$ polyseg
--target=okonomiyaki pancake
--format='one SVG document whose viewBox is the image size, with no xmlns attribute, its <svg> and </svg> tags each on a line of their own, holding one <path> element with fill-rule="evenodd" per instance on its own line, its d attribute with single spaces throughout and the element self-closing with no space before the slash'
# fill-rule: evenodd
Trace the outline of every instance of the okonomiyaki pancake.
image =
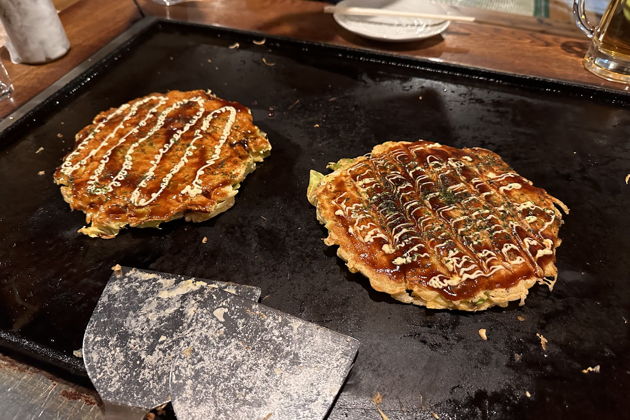
<svg viewBox="0 0 630 420">
<path fill-rule="evenodd" d="M 238 103 L 221 99 L 208 92 L 198 90 L 189 92 L 171 91 L 165 94 L 151 94 L 98 114 L 91 123 L 77 134 L 75 148 L 64 159 L 54 176 L 55 182 L 61 185 L 62 195 L 72 208 L 85 212 L 88 226 L 78 231 L 93 237 L 112 238 L 125 226 L 154 227 L 161 223 L 182 217 L 195 222 L 206 220 L 232 207 L 241 181 L 270 153 L 271 146 L 265 135 L 253 123 L 249 109 Z"/>
<path fill-rule="evenodd" d="M 339 245 L 338 253 L 352 272 L 360 272 L 369 278 L 371 286 L 379 291 L 388 293 L 397 300 L 433 308 L 473 311 L 483 310 L 495 305 L 506 306 L 509 301 L 520 300 L 523 304 L 529 289 L 537 282 L 548 284 L 551 290 L 556 278 L 555 251 L 560 244 L 558 232 L 562 222 L 562 214 L 556 206 L 569 213 L 565 205 L 512 170 L 497 154 L 482 148 L 459 149 L 426 141 L 411 142 L 387 142 L 375 147 L 370 154 L 353 159 L 344 159 L 328 166 L 335 171 L 325 176 L 312 170 L 307 199 L 316 207 L 318 220 L 328 229 L 329 235 L 324 241 L 328 246 Z"/>
</svg>

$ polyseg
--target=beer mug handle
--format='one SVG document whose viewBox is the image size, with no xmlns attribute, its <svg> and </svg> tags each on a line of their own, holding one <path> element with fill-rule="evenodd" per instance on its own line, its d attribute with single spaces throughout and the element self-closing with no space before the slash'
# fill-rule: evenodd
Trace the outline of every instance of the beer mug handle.
<svg viewBox="0 0 630 420">
<path fill-rule="evenodd" d="M 589 39 L 592 38 L 595 30 L 594 26 L 590 24 L 586 15 L 585 8 L 585 0 L 574 0 L 573 5 L 573 14 L 576 20 L 576 23 L 579 28 Z"/>
</svg>

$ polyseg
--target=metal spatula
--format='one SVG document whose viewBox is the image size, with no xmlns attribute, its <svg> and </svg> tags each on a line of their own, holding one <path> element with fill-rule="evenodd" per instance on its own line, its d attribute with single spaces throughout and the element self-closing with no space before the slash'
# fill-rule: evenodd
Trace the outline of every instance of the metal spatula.
<svg viewBox="0 0 630 420">
<path fill-rule="evenodd" d="M 84 361 L 88 375 L 105 404 L 105 415 L 110 418 L 128 418 L 134 413 L 140 420 L 148 410 L 171 400 L 168 380 L 172 362 L 173 347 L 178 347 L 184 325 L 189 328 L 189 321 L 197 311 L 207 311 L 207 302 L 214 300 L 213 290 L 218 289 L 238 294 L 247 299 L 258 300 L 260 296 L 260 289 L 254 287 L 192 278 L 143 270 L 122 267 L 113 273 L 86 328 L 83 344 Z"/>
<path fill-rule="evenodd" d="M 84 339 L 84 355 L 87 372 L 106 405 L 106 418 L 140 418 L 150 408 L 172 399 L 178 419 L 321 419 L 325 416 L 350 369 L 359 345 L 357 340 L 256 303 L 261 291 L 247 286 L 195 280 L 173 275 L 123 268 L 111 278 L 88 325 Z"/>
<path fill-rule="evenodd" d="M 190 321 L 184 334 L 171 371 L 171 389 L 173 396 L 173 408 L 179 420 L 207 419 L 220 420 L 248 419 L 255 420 L 321 420 L 330 408 L 350 369 L 359 345 L 357 340 L 246 299 L 216 289 L 211 291 L 213 311 L 198 311 Z"/>
</svg>

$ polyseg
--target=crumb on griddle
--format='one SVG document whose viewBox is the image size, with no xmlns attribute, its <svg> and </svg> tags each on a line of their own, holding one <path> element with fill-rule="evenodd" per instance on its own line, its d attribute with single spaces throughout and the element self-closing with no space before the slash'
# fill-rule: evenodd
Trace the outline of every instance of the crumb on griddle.
<svg viewBox="0 0 630 420">
<path fill-rule="evenodd" d="M 514 353 L 514 358 L 515 362 L 520 362 L 522 359 L 522 354 L 516 353 Z"/>
<path fill-rule="evenodd" d="M 122 268 L 120 264 L 116 264 L 110 268 L 117 276 L 120 276 L 122 273 Z"/>
<path fill-rule="evenodd" d="M 41 176 L 45 175 L 45 171 L 43 170 L 39 170 L 41 171 L 38 171 L 37 175 Z"/>
<path fill-rule="evenodd" d="M 377 392 L 373 395 L 372 400 L 372 402 L 377 405 L 380 405 L 382 402 L 382 394 L 379 393 L 381 392 Z"/>
<path fill-rule="evenodd" d="M 628 174 L 625 179 L 625 183 L 628 184 L 630 180 L 630 174 Z"/>
<path fill-rule="evenodd" d="M 388 416 L 383 412 L 380 406 L 381 406 L 383 398 L 380 392 L 376 392 L 372 398 L 372 402 L 373 402 L 382 420 L 389 420 Z"/>
<path fill-rule="evenodd" d="M 489 340 L 488 339 L 487 334 L 487 330 L 485 329 L 479 329 L 479 331 L 478 332 L 480 337 L 485 341 Z"/>
<path fill-rule="evenodd" d="M 531 393 L 529 391 L 525 391 L 525 394 L 527 398 L 531 398 Z"/>
<path fill-rule="evenodd" d="M 548 350 L 547 349 L 548 340 L 541 334 L 540 333 L 536 333 L 537 336 L 540 340 L 540 344 L 543 350 L 544 351 Z"/>
<path fill-rule="evenodd" d="M 201 241 L 204 245 L 205 244 L 209 241 L 208 240 L 207 236 L 204 236 Z"/>
<path fill-rule="evenodd" d="M 292 109 L 297 105 L 300 103 L 300 99 L 296 99 L 287 109 L 287 110 L 291 110 Z"/>
<path fill-rule="evenodd" d="M 39 154 L 40 152 L 44 151 L 44 147 L 39 147 L 35 152 L 35 154 Z"/>
<path fill-rule="evenodd" d="M 57 133 L 56 137 L 61 139 L 62 138 L 64 137 L 62 133 Z"/>
<path fill-rule="evenodd" d="M 241 45 L 237 42 L 236 42 L 232 44 L 227 48 L 234 49 L 238 49 L 240 46 Z"/>
<path fill-rule="evenodd" d="M 261 60 L 265 65 L 270 66 L 274 66 L 275 64 L 274 62 L 268 61 L 264 56 Z"/>
<path fill-rule="evenodd" d="M 522 321 L 521 322 L 526 320 L 526 318 L 524 316 L 520 315 L 518 315 L 517 318 L 518 321 Z"/>
<path fill-rule="evenodd" d="M 440 417 L 437 413 L 433 412 L 431 414 L 434 419 L 439 420 L 440 418 Z"/>
<path fill-rule="evenodd" d="M 208 58 L 207 61 L 208 63 L 212 63 L 212 59 L 210 58 Z"/>
<path fill-rule="evenodd" d="M 581 370 L 582 373 L 587 374 L 592 372 L 596 373 L 600 373 L 600 365 L 597 365 L 593 367 L 588 367 L 585 369 Z"/>
<path fill-rule="evenodd" d="M 252 43 L 256 45 L 264 45 L 266 43 L 266 39 L 264 38 L 260 40 L 252 40 Z"/>
<path fill-rule="evenodd" d="M 320 127 L 320 124 L 317 123 L 313 125 L 313 127 L 318 128 Z"/>
<path fill-rule="evenodd" d="M 75 351 L 74 349 L 72 353 L 74 357 L 81 358 L 83 358 L 82 349 L 82 348 L 76 350 Z"/>
</svg>

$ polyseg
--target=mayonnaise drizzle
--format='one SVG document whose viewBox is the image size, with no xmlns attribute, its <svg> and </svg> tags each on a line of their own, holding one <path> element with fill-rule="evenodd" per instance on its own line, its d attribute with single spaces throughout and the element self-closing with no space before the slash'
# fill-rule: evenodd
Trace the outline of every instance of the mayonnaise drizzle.
<svg viewBox="0 0 630 420">
<path fill-rule="evenodd" d="M 434 241 L 432 247 L 435 252 L 444 254 L 441 259 L 452 275 L 437 274 L 428 281 L 429 285 L 436 288 L 456 285 L 466 280 L 490 276 L 499 271 L 507 269 L 509 264 L 528 264 L 528 259 L 534 263 L 545 255 L 554 254 L 554 241 L 526 236 L 523 240 L 525 249 L 519 245 L 517 230 L 525 231 L 524 227 L 513 221 L 507 222 L 508 232 L 499 217 L 512 216 L 514 211 L 536 211 L 536 215 L 528 214 L 522 215 L 521 223 L 543 225 L 537 229 L 537 237 L 555 221 L 556 215 L 530 201 L 519 204 L 510 210 L 504 204 L 497 206 L 493 204 L 498 200 L 505 200 L 500 193 L 523 188 L 522 182 L 528 182 L 514 172 L 489 175 L 486 182 L 478 176 L 465 181 L 462 174 L 464 167 L 468 165 L 452 157 L 444 160 L 437 155 L 429 154 L 424 157 L 425 166 L 418 165 L 418 160 L 401 150 L 395 150 L 386 155 L 373 157 L 347 169 L 360 196 L 369 198 L 384 226 L 384 231 L 373 223 L 362 224 L 369 216 L 348 210 L 347 198 L 336 203 L 343 210 L 336 210 L 336 215 L 354 220 L 352 233 L 367 229 L 367 235 L 359 238 L 368 243 L 378 237 L 388 241 L 380 247 L 387 254 L 402 253 L 391 257 L 393 265 L 402 266 L 423 258 L 431 258 L 424 241 L 417 233 L 430 231 Z M 464 252 L 457 243 L 452 240 L 448 229 L 444 229 L 444 222 L 460 239 L 467 235 L 475 241 L 481 240 L 481 231 L 466 233 L 474 224 L 465 224 L 466 219 L 475 221 L 475 225 L 483 221 L 484 231 L 500 243 L 499 250 L 504 262 L 491 249 L 483 249 L 478 252 L 470 249 Z M 436 190 L 440 188 L 455 196 L 468 193 L 470 187 L 479 190 L 477 194 L 460 200 L 458 204 L 442 204 L 445 198 L 437 201 L 432 200 L 445 193 Z M 437 187 L 434 179 L 438 179 L 442 186 L 441 177 L 446 175 L 459 178 L 460 182 L 449 181 L 448 187 Z M 452 211 L 461 212 L 469 202 L 474 202 L 475 211 L 456 217 L 449 216 Z M 409 147 L 409 151 L 426 150 L 429 146 Z M 500 186 L 494 184 L 511 178 L 519 179 Z M 392 167 L 391 161 L 396 162 L 404 171 Z M 474 161 L 470 156 L 462 156 L 463 161 Z M 540 221 L 546 215 L 551 219 Z M 368 161 L 375 165 L 373 170 Z"/>
<path fill-rule="evenodd" d="M 153 193 L 149 199 L 139 199 L 141 189 L 145 188 L 148 183 L 153 177 L 157 168 L 163 157 L 178 140 L 202 117 L 205 110 L 203 105 L 205 101 L 200 97 L 195 97 L 185 101 L 188 102 L 196 102 L 199 108 L 191 120 L 186 123 L 184 127 L 180 129 L 172 136 L 170 140 L 159 149 L 157 155 L 151 160 L 152 165 L 136 188 L 131 194 L 130 200 L 132 204 L 140 207 L 148 205 L 157 198 L 166 187 L 165 181 L 171 173 L 167 174 L 163 179 L 157 192 Z"/>
<path fill-rule="evenodd" d="M 206 163 L 205 165 L 199 168 L 193 181 L 191 186 L 188 186 L 181 191 L 182 194 L 186 194 L 193 196 L 200 194 L 202 190 L 202 187 L 200 181 L 201 176 L 205 173 L 205 170 L 216 162 L 219 158 L 221 149 L 229 136 L 230 132 L 235 121 L 237 112 L 235 108 L 229 106 L 220 108 L 212 112 L 204 121 L 206 127 L 203 131 L 207 130 L 207 126 L 212 119 L 222 112 L 229 112 L 228 120 L 224 127 L 219 141 L 215 146 L 214 152 L 210 159 Z M 193 142 L 202 137 L 201 132 L 198 132 Z"/>
<path fill-rule="evenodd" d="M 219 140 L 215 146 L 212 155 L 196 173 L 192 184 L 182 189 L 181 193 L 195 196 L 202 192 L 201 179 L 207 169 L 219 159 L 222 148 L 229 137 L 238 112 L 234 107 L 226 106 L 212 111 L 204 117 L 199 128 L 194 131 L 193 137 L 178 162 L 161 180 L 159 189 L 147 198 L 140 198 L 141 192 L 154 177 L 157 169 L 164 156 L 190 129 L 196 125 L 206 112 L 205 107 L 206 100 L 200 96 L 180 100 L 160 111 L 161 107 L 166 103 L 168 97 L 160 95 L 152 95 L 121 106 L 106 115 L 63 161 L 60 172 L 67 176 L 84 166 L 98 153 L 121 131 L 125 129 L 126 123 L 137 114 L 140 108 L 152 102 L 156 102 L 146 113 L 138 124 L 121 136 L 116 143 L 107 148 L 87 182 L 87 191 L 92 194 L 99 195 L 112 192 L 114 188 L 121 186 L 121 181 L 127 177 L 133 165 L 133 157 L 138 147 L 163 128 L 169 115 L 174 111 L 189 103 L 195 103 L 197 110 L 191 119 L 181 128 L 177 130 L 157 152 L 150 161 L 151 165 L 131 194 L 130 200 L 133 205 L 140 207 L 150 204 L 162 194 L 172 179 L 186 164 L 197 148 L 195 143 L 204 136 L 212 121 L 221 114 L 228 113 L 227 121 L 224 126 Z M 152 127 L 143 136 L 132 143 L 126 151 L 121 168 L 107 185 L 100 186 L 99 181 L 113 152 L 124 144 L 131 135 L 138 133 L 140 129 L 147 126 L 151 120 L 155 121 Z M 121 116 L 122 118 L 109 134 L 103 138 L 97 146 L 92 148 L 86 156 L 74 163 L 75 160 L 86 147 L 101 131 L 108 122 Z"/>
<path fill-rule="evenodd" d="M 138 103 L 142 101 L 137 101 L 132 104 L 125 104 L 106 116 L 105 119 L 98 123 L 96 127 L 84 138 L 74 151 L 69 154 L 64 161 L 61 168 L 61 172 L 65 175 L 69 176 L 80 167 L 85 165 L 90 158 L 96 154 L 119 129 L 123 126 L 124 122 L 131 118 L 136 113 Z M 131 110 L 108 136 L 100 143 L 98 147 L 90 150 L 89 154 L 74 165 L 72 163 L 73 158 L 78 155 L 87 145 L 89 141 L 99 133 L 103 126 L 113 118 L 121 114 L 130 107 Z"/>
<path fill-rule="evenodd" d="M 91 176 L 87 183 L 88 185 L 88 192 L 95 194 L 104 194 L 112 191 L 114 186 L 118 187 L 120 184 L 115 177 L 105 188 L 96 187 L 98 180 L 102 173 L 114 149 L 115 149 L 124 143 L 129 135 L 137 132 L 139 128 L 145 126 L 147 121 L 149 120 L 161 105 L 163 105 L 166 100 L 163 98 L 148 97 L 145 101 L 139 101 L 143 104 L 152 100 L 158 99 L 158 104 L 151 108 L 147 114 L 138 125 L 121 137 L 118 142 L 106 151 L 97 168 Z M 134 115 L 137 109 L 128 115 Z M 120 177 L 122 170 L 118 173 L 117 177 Z M 124 171 L 123 176 L 127 174 L 127 171 Z"/>
</svg>

